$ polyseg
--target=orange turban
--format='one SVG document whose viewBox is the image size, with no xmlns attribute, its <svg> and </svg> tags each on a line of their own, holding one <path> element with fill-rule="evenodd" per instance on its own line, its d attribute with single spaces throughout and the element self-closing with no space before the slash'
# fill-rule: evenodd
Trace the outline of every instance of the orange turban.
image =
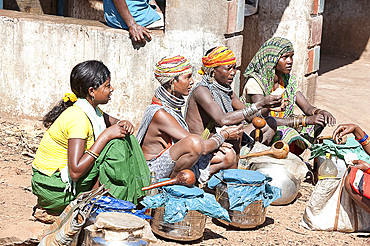
<svg viewBox="0 0 370 246">
<path fill-rule="evenodd" d="M 235 64 L 236 62 L 234 53 L 231 50 L 224 46 L 220 46 L 212 50 L 208 55 L 203 57 L 202 59 L 203 65 L 199 72 L 202 75 L 207 72 L 208 68 L 212 68 L 217 67 L 223 65 Z"/>
</svg>

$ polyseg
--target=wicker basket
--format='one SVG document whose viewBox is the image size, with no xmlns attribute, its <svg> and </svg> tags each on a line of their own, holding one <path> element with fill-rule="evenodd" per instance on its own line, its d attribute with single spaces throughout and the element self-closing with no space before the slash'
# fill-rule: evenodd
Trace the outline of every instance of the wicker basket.
<svg viewBox="0 0 370 246">
<path fill-rule="evenodd" d="M 243 213 L 229 209 L 230 206 L 229 201 L 226 184 L 221 183 L 216 186 L 216 199 L 220 204 L 224 208 L 228 211 L 230 218 L 232 222 L 230 223 L 223 220 L 217 219 L 220 222 L 228 226 L 239 228 L 253 228 L 264 223 L 266 216 L 266 210 L 263 206 L 262 200 L 253 202 L 244 209 Z"/>
<path fill-rule="evenodd" d="M 153 232 L 158 235 L 169 239 L 181 241 L 191 241 L 196 240 L 203 237 L 204 229 L 205 228 L 206 216 L 196 211 L 189 211 L 185 217 L 181 222 L 173 223 L 164 223 L 163 219 L 164 213 L 164 207 L 160 207 L 155 209 L 153 213 L 153 218 L 151 221 L 151 227 Z"/>
</svg>

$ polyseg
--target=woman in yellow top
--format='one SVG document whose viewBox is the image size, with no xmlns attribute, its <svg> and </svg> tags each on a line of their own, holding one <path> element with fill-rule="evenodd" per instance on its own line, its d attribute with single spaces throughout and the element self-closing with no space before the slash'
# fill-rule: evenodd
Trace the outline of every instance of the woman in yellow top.
<svg viewBox="0 0 370 246">
<path fill-rule="evenodd" d="M 149 172 L 143 155 L 135 137 L 130 135 L 134 133 L 134 127 L 129 121 L 116 119 L 101 111 L 97 105 L 108 103 L 114 89 L 111 83 L 110 72 L 106 66 L 100 61 L 91 60 L 80 63 L 73 68 L 70 78 L 70 83 L 73 93 L 66 93 L 65 97 L 43 118 L 44 125 L 48 128 L 41 142 L 32 165 L 34 173 L 32 179 L 32 191 L 38 198 L 38 205 L 50 213 L 58 214 L 62 212 L 64 208 L 82 192 L 88 191 L 102 183 L 111 189 L 110 194 L 116 198 L 130 200 L 136 202 L 136 198 L 144 194 L 135 191 L 148 184 L 145 177 L 134 184 L 141 187 L 127 187 L 133 182 L 127 181 L 134 173 L 146 177 Z"/>
</svg>

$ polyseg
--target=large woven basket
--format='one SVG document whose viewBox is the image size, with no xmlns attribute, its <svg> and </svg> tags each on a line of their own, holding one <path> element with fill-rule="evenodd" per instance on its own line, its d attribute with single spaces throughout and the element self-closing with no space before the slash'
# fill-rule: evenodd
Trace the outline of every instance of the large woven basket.
<svg viewBox="0 0 370 246">
<path fill-rule="evenodd" d="M 216 199 L 220 204 L 224 208 L 228 211 L 230 218 L 232 222 L 230 223 L 220 219 L 216 219 L 220 222 L 228 226 L 239 228 L 253 228 L 264 223 L 266 216 L 266 210 L 263 206 L 262 200 L 256 201 L 247 206 L 242 213 L 238 211 L 230 210 L 229 207 L 230 207 L 226 184 L 221 183 L 216 186 Z"/>
<path fill-rule="evenodd" d="M 153 218 L 151 221 L 151 227 L 153 232 L 158 235 L 170 239 L 180 241 L 191 241 L 199 239 L 203 237 L 204 229 L 205 228 L 206 216 L 196 211 L 189 211 L 183 220 L 179 222 L 175 223 L 164 223 L 163 219 L 164 213 L 164 207 L 159 207 L 153 211 Z"/>
</svg>

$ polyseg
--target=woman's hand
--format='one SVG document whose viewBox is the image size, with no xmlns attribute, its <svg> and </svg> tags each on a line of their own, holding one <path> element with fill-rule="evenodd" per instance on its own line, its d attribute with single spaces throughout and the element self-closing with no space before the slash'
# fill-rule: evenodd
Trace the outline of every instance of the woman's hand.
<svg viewBox="0 0 370 246">
<path fill-rule="evenodd" d="M 336 124 L 336 120 L 334 116 L 329 112 L 325 110 L 320 110 L 318 114 L 319 115 L 323 115 L 324 117 L 324 121 L 325 125 L 334 126 Z"/>
<path fill-rule="evenodd" d="M 320 125 L 324 127 L 325 125 L 325 119 L 323 115 L 319 114 L 316 115 L 308 116 L 306 120 L 307 125 L 316 125 L 316 124 Z"/>
<path fill-rule="evenodd" d="M 230 126 L 221 130 L 220 133 L 221 134 L 225 137 L 225 140 L 235 140 L 241 138 L 241 137 L 243 133 L 243 124 L 240 124 L 236 126 Z"/>
<path fill-rule="evenodd" d="M 351 133 L 355 134 L 355 132 L 358 132 L 357 129 L 360 129 L 358 125 L 354 124 L 341 124 L 333 131 L 332 138 L 336 143 L 340 143 L 342 138 L 346 135 Z"/>
<path fill-rule="evenodd" d="M 289 105 L 289 101 L 291 101 L 287 98 L 283 98 L 281 102 L 281 105 L 278 107 L 274 108 L 270 108 L 271 111 L 281 112 L 285 111 L 287 106 Z"/>
<path fill-rule="evenodd" d="M 125 134 L 128 135 L 132 135 L 134 132 L 134 127 L 130 121 L 124 120 L 120 120 L 122 121 L 118 121 L 117 124 L 125 130 Z"/>
<path fill-rule="evenodd" d="M 265 96 L 255 103 L 257 108 L 259 109 L 262 108 L 278 108 L 282 105 L 283 101 L 283 99 L 281 95 L 267 95 Z"/>
<path fill-rule="evenodd" d="M 370 164 L 362 160 L 353 160 L 352 162 L 355 168 L 357 168 L 363 171 L 364 172 L 370 168 Z"/>
<path fill-rule="evenodd" d="M 105 138 L 109 141 L 116 138 L 123 138 L 127 135 L 127 131 L 121 126 L 119 124 L 115 124 L 107 128 L 102 132 L 101 136 Z"/>
<path fill-rule="evenodd" d="M 233 148 L 233 145 L 231 143 L 225 142 L 219 147 L 219 149 L 222 153 L 226 154 L 228 150 Z"/>
</svg>

